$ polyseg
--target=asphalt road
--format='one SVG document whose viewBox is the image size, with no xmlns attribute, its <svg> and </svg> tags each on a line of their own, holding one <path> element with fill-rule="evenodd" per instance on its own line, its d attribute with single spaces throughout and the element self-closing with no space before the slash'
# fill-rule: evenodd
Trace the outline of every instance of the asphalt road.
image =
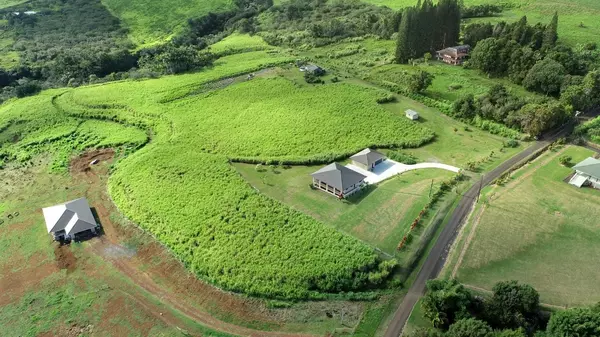
<svg viewBox="0 0 600 337">
<path fill-rule="evenodd" d="M 495 169 L 484 176 L 482 181 L 476 181 L 464 195 L 457 206 L 429 254 L 411 287 L 395 313 L 393 318 L 383 337 L 397 337 L 401 334 L 414 306 L 424 293 L 426 288 L 426 281 L 437 277 L 443 266 L 447 257 L 448 252 L 454 241 L 465 219 L 468 215 L 476 202 L 480 187 L 480 184 L 484 186 L 489 184 L 514 166 L 525 160 L 560 137 L 567 135 L 570 131 L 570 127 L 565 127 L 559 130 L 544 135 L 543 139 L 519 153 L 503 163 Z"/>
</svg>

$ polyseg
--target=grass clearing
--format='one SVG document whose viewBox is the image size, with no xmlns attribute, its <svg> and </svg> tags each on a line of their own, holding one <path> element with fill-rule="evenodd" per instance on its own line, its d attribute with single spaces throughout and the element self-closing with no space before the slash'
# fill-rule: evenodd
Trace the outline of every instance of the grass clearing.
<svg viewBox="0 0 600 337">
<path fill-rule="evenodd" d="M 275 49 L 265 42 L 261 36 L 236 33 L 233 33 L 222 40 L 210 46 L 210 51 L 218 55 L 223 54 L 231 54 L 235 53 L 253 51 L 271 49 Z"/>
<path fill-rule="evenodd" d="M 595 280 L 600 277 L 594 263 L 600 256 L 598 245 L 600 235 L 597 220 L 600 215 L 596 206 L 600 199 L 600 192 L 592 189 L 578 189 L 562 181 L 573 171 L 559 164 L 558 157 L 563 154 L 572 155 L 574 163 L 592 155 L 591 151 L 577 147 L 569 147 L 559 152 L 548 152 L 532 163 L 513 175 L 513 179 L 503 187 L 495 187 L 486 192 L 484 201 L 486 208 L 481 216 L 473 239 L 468 247 L 457 275 L 461 282 L 489 290 L 498 280 L 515 279 L 532 285 L 540 292 L 542 302 L 556 305 L 571 306 L 592 304 L 600 300 Z"/>
<path fill-rule="evenodd" d="M 130 31 L 130 37 L 133 42 L 140 46 L 156 44 L 164 41 L 183 29 L 187 23 L 186 19 L 200 17 L 211 12 L 216 12 L 228 10 L 233 8 L 233 2 L 230 0 L 194 0 L 186 1 L 184 5 L 180 1 L 166 0 L 154 0 L 150 1 L 144 0 L 102 0 L 102 2 L 115 16 L 119 18 Z"/>
<path fill-rule="evenodd" d="M 15 6 L 28 1 L 29 0 L 0 0 L 0 9 L 6 8 L 10 7 Z"/>
</svg>

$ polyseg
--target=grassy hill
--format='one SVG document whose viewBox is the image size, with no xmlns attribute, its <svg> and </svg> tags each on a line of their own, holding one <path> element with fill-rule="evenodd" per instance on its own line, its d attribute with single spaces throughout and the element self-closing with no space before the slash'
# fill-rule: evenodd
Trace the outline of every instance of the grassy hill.
<svg viewBox="0 0 600 337">
<path fill-rule="evenodd" d="M 187 18 L 200 17 L 210 12 L 217 12 L 226 10 L 232 8 L 233 4 L 231 0 L 191 0 L 187 1 L 169 0 L 102 0 L 102 2 L 115 16 L 119 18 L 130 31 L 130 37 L 137 45 L 149 45 L 163 41 L 171 36 L 187 24 Z"/>
</svg>

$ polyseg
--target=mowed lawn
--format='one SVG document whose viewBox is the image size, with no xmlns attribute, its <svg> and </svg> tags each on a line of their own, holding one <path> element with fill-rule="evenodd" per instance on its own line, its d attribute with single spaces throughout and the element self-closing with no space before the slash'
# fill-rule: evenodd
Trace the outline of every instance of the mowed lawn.
<svg viewBox="0 0 600 337">
<path fill-rule="evenodd" d="M 377 185 L 362 197 L 352 201 L 342 201 L 329 194 L 309 188 L 312 181 L 310 175 L 322 166 L 293 166 L 287 169 L 279 168 L 272 169 L 267 166 L 263 172 L 258 172 L 255 165 L 235 163 L 235 167 L 249 183 L 261 192 L 344 232 L 354 236 L 390 254 L 394 254 L 396 247 L 420 211 L 427 202 L 430 187 L 433 179 L 434 189 L 443 181 L 453 176 L 452 172 L 436 169 L 427 169 L 407 172 L 397 177 L 392 178 Z"/>
<path fill-rule="evenodd" d="M 590 150 L 577 147 L 570 147 L 556 152 L 548 152 L 519 172 L 503 187 L 492 188 L 485 195 L 485 208 L 479 220 L 474 216 L 469 226 L 476 225 L 475 234 L 467 249 L 457 274 L 458 279 L 464 283 L 490 290 L 496 282 L 514 279 L 533 285 L 540 293 L 543 302 L 555 305 L 569 306 L 591 304 L 600 301 L 600 289 L 597 284 L 600 276 L 600 191 L 588 188 L 578 189 L 563 181 L 573 170 L 559 164 L 558 159 L 563 153 L 572 156 L 574 164 L 594 154 Z"/>
<path fill-rule="evenodd" d="M 506 0 L 501 2 L 510 6 L 511 8 L 504 11 L 499 17 L 493 18 L 482 18 L 476 20 L 483 21 L 500 21 L 502 20 L 510 22 L 516 21 L 525 14 L 531 23 L 541 22 L 547 24 L 556 10 L 559 14 L 559 24 L 558 31 L 560 39 L 570 44 L 583 43 L 598 41 L 600 34 L 600 20 L 597 19 L 600 12 L 600 1 L 594 0 Z M 393 9 L 398 9 L 416 5 L 417 1 L 413 0 L 364 0 L 375 5 L 387 6 Z M 466 6 L 482 4 L 497 4 L 498 0 L 464 0 Z M 583 27 L 579 26 L 582 22 Z"/>
<path fill-rule="evenodd" d="M 470 161 L 477 161 L 490 156 L 494 152 L 491 159 L 481 164 L 479 170 L 487 171 L 514 155 L 529 144 L 523 142 L 516 148 L 503 148 L 503 143 L 508 139 L 496 136 L 448 117 L 437 110 L 405 97 L 398 96 L 396 102 L 382 105 L 386 109 L 394 113 L 404 116 L 406 109 L 418 111 L 420 118 L 417 123 L 435 132 L 435 140 L 418 148 L 401 150 L 403 152 L 412 154 L 424 162 L 438 162 L 464 168 L 466 163 Z"/>
</svg>

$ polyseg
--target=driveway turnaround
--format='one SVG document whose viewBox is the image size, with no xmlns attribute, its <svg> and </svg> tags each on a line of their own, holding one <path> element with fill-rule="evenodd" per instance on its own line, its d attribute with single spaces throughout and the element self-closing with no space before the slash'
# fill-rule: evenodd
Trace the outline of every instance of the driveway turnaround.
<svg viewBox="0 0 600 337">
<path fill-rule="evenodd" d="M 351 164 L 345 166 L 366 176 L 365 182 L 369 184 L 375 184 L 407 171 L 418 169 L 434 168 L 447 170 L 458 173 L 460 169 L 456 167 L 438 163 L 421 163 L 413 165 L 407 165 L 389 159 L 384 162 L 376 166 L 372 172 L 361 168 Z"/>
</svg>

